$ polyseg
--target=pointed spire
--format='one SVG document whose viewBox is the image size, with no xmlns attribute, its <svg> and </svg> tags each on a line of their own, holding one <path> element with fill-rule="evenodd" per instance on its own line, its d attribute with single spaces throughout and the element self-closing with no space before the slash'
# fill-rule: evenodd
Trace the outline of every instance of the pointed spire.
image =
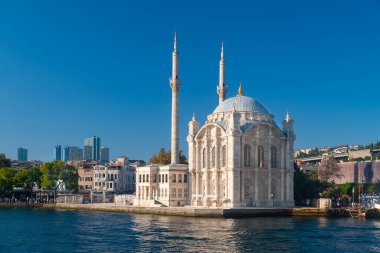
<svg viewBox="0 0 380 253">
<path fill-rule="evenodd" d="M 225 71 L 224 52 L 224 44 L 222 40 L 221 49 L 221 57 L 219 63 L 219 83 L 217 87 L 217 93 L 219 97 L 219 104 L 223 102 L 225 99 L 226 95 L 228 91 L 228 88 L 225 82 Z"/>
<path fill-rule="evenodd" d="M 285 121 L 288 122 L 291 120 L 291 119 L 289 111 L 287 111 L 286 117 Z"/>
<path fill-rule="evenodd" d="M 238 91 L 238 96 L 243 96 L 242 82 L 243 81 L 240 81 L 240 85 Z"/>
<path fill-rule="evenodd" d="M 196 113 L 194 111 L 193 114 L 192 121 L 196 121 Z"/>
<path fill-rule="evenodd" d="M 177 50 L 177 38 L 176 33 L 175 31 L 174 38 L 174 52 L 178 51 Z"/>
<path fill-rule="evenodd" d="M 224 60 L 224 47 L 223 42 L 222 40 L 221 51 L 221 60 Z"/>
</svg>

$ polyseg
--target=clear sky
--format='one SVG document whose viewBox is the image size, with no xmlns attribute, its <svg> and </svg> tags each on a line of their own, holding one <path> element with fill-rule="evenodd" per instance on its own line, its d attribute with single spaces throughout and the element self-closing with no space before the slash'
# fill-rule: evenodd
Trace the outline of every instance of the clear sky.
<svg viewBox="0 0 380 253">
<path fill-rule="evenodd" d="M 82 146 L 84 138 L 94 135 L 101 137 L 102 145 L 110 148 L 112 158 L 122 155 L 135 159 L 147 159 L 161 147 L 170 148 L 170 128 L 171 94 L 169 82 L 174 31 L 177 31 L 182 85 L 180 93 L 180 147 L 187 153 L 187 124 L 194 111 L 202 125 L 219 102 L 216 92 L 221 41 L 224 41 L 227 70 L 228 97 L 236 96 L 239 80 L 243 81 L 244 95 L 255 98 L 271 112 L 280 126 L 287 109 L 295 120 L 296 148 L 345 144 L 365 144 L 380 139 L 380 0 L 263 1 L 139 1 L 50 1 L 1 1 L 0 9 L 0 151 L 13 159 L 17 158 L 17 147 L 24 146 L 29 149 L 29 159 L 53 160 L 53 146 L 58 145 Z"/>
</svg>

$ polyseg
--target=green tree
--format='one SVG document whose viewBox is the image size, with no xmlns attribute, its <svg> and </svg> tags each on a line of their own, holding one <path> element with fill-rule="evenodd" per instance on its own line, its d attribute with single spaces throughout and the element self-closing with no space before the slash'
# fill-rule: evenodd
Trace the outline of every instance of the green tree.
<svg viewBox="0 0 380 253">
<path fill-rule="evenodd" d="M 149 159 L 149 163 L 154 164 L 159 164 L 166 165 L 171 163 L 171 151 L 166 152 L 164 148 L 160 148 L 160 151 L 154 155 Z M 179 163 L 182 164 L 188 164 L 188 162 L 186 158 L 182 152 L 182 150 L 180 150 L 179 159 Z"/>
<path fill-rule="evenodd" d="M 0 194 L 4 194 L 8 193 L 12 191 L 15 183 L 15 176 L 17 172 L 15 169 L 9 168 L 1 168 L 0 171 Z"/>
<path fill-rule="evenodd" d="M 297 202 L 301 202 L 303 200 L 307 199 L 311 199 L 319 197 L 319 194 L 323 192 L 324 191 L 326 187 L 326 183 L 322 182 L 318 179 L 318 175 L 316 170 L 312 171 L 301 171 L 298 166 L 294 163 L 294 197 Z"/>
<path fill-rule="evenodd" d="M 33 196 L 32 195 L 33 190 L 34 186 L 37 186 L 40 190 L 41 186 L 41 180 L 42 174 L 40 170 L 41 169 L 34 167 L 36 168 L 29 168 L 17 171 L 16 175 L 15 176 L 15 186 L 21 188 L 25 190 L 29 193 L 29 197 Z"/>
<path fill-rule="evenodd" d="M 73 166 L 68 165 L 61 161 L 56 161 L 50 162 L 45 163 L 41 166 L 40 170 L 42 174 L 42 187 L 45 189 L 53 189 L 57 195 L 57 191 L 61 184 L 65 184 L 66 189 L 70 191 L 77 192 L 78 190 L 78 180 L 79 176 L 78 176 L 76 168 Z"/>
<path fill-rule="evenodd" d="M 6 158 L 5 154 L 1 153 L 0 154 L 0 168 L 9 167 L 11 167 L 11 160 Z"/>
<path fill-rule="evenodd" d="M 340 196 L 341 194 L 341 190 L 333 181 L 332 183 L 328 183 L 328 188 L 327 186 L 321 194 L 321 197 L 324 198 L 336 198 Z"/>
</svg>

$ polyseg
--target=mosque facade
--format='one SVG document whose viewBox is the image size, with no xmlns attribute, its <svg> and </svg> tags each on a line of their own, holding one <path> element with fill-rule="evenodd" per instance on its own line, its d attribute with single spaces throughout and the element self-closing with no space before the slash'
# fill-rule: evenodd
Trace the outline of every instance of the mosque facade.
<svg viewBox="0 0 380 253">
<path fill-rule="evenodd" d="M 219 82 L 217 89 L 219 104 L 211 114 L 207 116 L 207 122 L 201 127 L 194 115 L 189 124 L 189 132 L 187 138 L 189 155 L 188 157 L 189 165 L 178 164 L 179 158 L 178 132 L 179 112 L 178 94 L 181 84 L 179 77 L 179 56 L 175 39 L 173 54 L 173 68 L 170 83 L 172 91 L 172 136 L 171 140 L 172 154 L 170 165 L 151 165 L 137 169 L 136 182 L 136 205 L 145 206 L 163 205 L 168 206 L 181 206 L 190 205 L 194 207 L 240 208 L 251 207 L 289 207 L 294 206 L 293 188 L 293 146 L 295 138 L 294 123 L 288 112 L 282 123 L 282 129 L 277 125 L 274 119 L 274 115 L 269 113 L 264 106 L 254 99 L 243 95 L 243 89 L 241 83 L 236 96 L 226 98 L 228 90 L 225 80 L 225 66 L 223 44 L 221 54 L 219 76 Z"/>
</svg>

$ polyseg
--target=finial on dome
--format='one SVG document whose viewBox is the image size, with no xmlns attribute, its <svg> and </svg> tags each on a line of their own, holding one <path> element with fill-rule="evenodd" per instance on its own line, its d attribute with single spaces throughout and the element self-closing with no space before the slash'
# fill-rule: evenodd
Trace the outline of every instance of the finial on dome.
<svg viewBox="0 0 380 253">
<path fill-rule="evenodd" d="M 195 118 L 196 114 L 194 111 L 193 114 L 192 121 L 196 121 L 196 116 Z"/>
<path fill-rule="evenodd" d="M 289 111 L 287 111 L 286 116 L 286 120 L 285 118 L 286 122 L 289 122 L 291 119 Z"/>
<path fill-rule="evenodd" d="M 243 81 L 240 81 L 240 85 L 238 91 L 238 96 L 243 96 L 242 82 Z"/>
</svg>

